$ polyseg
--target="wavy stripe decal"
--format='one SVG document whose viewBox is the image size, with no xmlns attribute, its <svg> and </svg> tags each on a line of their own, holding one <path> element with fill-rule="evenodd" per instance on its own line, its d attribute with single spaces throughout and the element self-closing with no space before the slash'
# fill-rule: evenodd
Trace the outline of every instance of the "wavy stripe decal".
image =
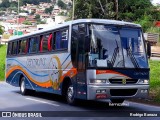
<svg viewBox="0 0 160 120">
<path fill-rule="evenodd" d="M 18 63 L 29 72 L 34 75 L 37 76 L 44 77 L 49 75 L 50 74 L 45 74 L 43 75 L 34 73 L 31 71 L 21 63 L 18 61 L 14 59 L 9 59 L 6 61 L 16 61 Z M 13 65 L 12 67 L 14 67 Z"/>
<path fill-rule="evenodd" d="M 39 82 L 33 79 L 27 72 L 27 71 L 20 66 L 16 66 L 14 67 L 9 71 L 6 73 L 6 78 L 8 78 L 10 74 L 16 70 L 18 70 L 22 71 L 25 75 L 25 77 L 26 75 L 28 79 L 39 86 L 44 87 L 53 87 L 54 89 L 58 89 L 56 88 L 60 86 L 59 85 L 63 80 L 65 76 L 68 76 L 73 77 L 77 74 L 77 70 L 74 68 L 71 69 L 66 73 L 62 76 L 60 76 L 60 78 L 58 82 L 54 81 L 54 82 L 50 79 L 44 82 Z"/>
<path fill-rule="evenodd" d="M 127 77 L 127 78 L 131 78 L 127 76 L 118 72 L 111 70 L 96 70 L 96 75 L 103 74 L 114 74 Z"/>
<path fill-rule="evenodd" d="M 39 86 L 48 88 L 49 87 L 53 87 L 54 89 L 58 89 L 60 85 L 61 81 L 62 83 L 65 76 L 67 76 L 71 77 L 71 78 L 77 74 L 77 70 L 78 69 L 74 68 L 69 69 L 68 71 L 67 67 L 68 68 L 71 63 L 71 61 L 67 63 L 64 70 L 63 70 L 62 71 L 62 66 L 66 60 L 69 58 L 70 54 L 65 60 L 62 65 L 61 62 L 58 56 L 53 56 L 52 58 L 56 60 L 57 64 L 57 69 L 56 69 L 58 72 L 58 76 L 57 80 L 55 79 L 54 81 L 51 77 L 50 74 L 46 74 L 42 75 L 34 73 L 28 69 L 22 64 L 18 61 L 14 59 L 9 59 L 6 61 L 15 61 L 20 65 L 16 65 L 12 66 L 9 68 L 7 73 L 6 74 L 6 78 L 7 78 L 16 70 L 17 70 L 21 71 L 24 75 L 25 76 L 29 79 L 28 80 L 32 81 L 34 83 Z M 31 75 L 34 75 L 40 77 L 48 77 L 49 80 L 47 80 L 44 82 L 40 82 L 35 79 L 32 78 L 35 78 Z M 64 73 L 62 72 L 66 70 L 67 69 L 66 73 L 63 76 L 62 74 Z"/>
<path fill-rule="evenodd" d="M 50 80 L 48 80 L 44 82 L 39 82 L 33 79 L 27 72 L 27 71 L 20 66 L 15 66 L 11 68 L 6 74 L 6 78 L 8 78 L 10 74 L 16 70 L 20 70 L 21 71 L 26 75 L 28 79 L 32 81 L 34 83 L 42 87 L 50 87 L 51 85 L 51 84 Z"/>
</svg>

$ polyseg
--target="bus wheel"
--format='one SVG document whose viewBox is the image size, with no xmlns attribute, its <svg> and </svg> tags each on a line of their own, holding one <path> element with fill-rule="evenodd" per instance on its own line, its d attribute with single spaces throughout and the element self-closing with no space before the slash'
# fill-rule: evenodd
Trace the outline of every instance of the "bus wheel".
<svg viewBox="0 0 160 120">
<path fill-rule="evenodd" d="M 21 79 L 20 87 L 20 91 L 22 95 L 26 95 L 28 93 L 28 89 L 26 89 L 25 82 L 25 78 L 23 76 Z"/>
<path fill-rule="evenodd" d="M 123 103 L 124 101 L 124 99 L 111 99 L 111 102 L 114 103 Z"/>
<path fill-rule="evenodd" d="M 68 104 L 73 105 L 75 104 L 74 92 L 73 85 L 71 84 L 69 84 L 67 88 L 66 97 L 66 101 L 67 99 Z"/>
</svg>

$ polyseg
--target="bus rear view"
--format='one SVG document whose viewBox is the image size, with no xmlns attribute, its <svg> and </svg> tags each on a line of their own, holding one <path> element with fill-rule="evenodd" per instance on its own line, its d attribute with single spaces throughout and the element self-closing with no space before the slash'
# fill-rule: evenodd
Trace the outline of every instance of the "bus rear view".
<svg viewBox="0 0 160 120">
<path fill-rule="evenodd" d="M 77 67 L 77 82 L 76 89 L 77 97 L 80 98 L 87 97 L 85 98 L 89 100 L 104 99 L 110 99 L 114 103 L 122 103 L 125 99 L 132 98 L 148 98 L 149 82 L 149 67 L 145 49 L 144 39 L 143 38 L 143 34 L 140 26 L 135 24 L 131 24 L 120 22 L 106 21 L 101 22 L 97 21 L 95 22 L 90 22 L 83 24 L 77 24 L 72 26 L 71 52 L 71 56 L 74 67 Z M 82 94 L 86 92 L 86 94 Z"/>
</svg>

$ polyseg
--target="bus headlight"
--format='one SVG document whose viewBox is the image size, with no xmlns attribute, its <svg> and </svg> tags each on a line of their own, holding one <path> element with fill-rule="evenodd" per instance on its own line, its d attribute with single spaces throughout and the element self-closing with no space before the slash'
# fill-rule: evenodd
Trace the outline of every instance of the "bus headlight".
<svg viewBox="0 0 160 120">
<path fill-rule="evenodd" d="M 143 84 L 149 84 L 149 80 L 144 79 L 146 80 L 142 79 L 140 79 L 138 83 Z"/>
<path fill-rule="evenodd" d="M 96 79 L 98 80 L 90 80 L 90 83 L 101 84 L 106 83 L 106 80 L 102 80 Z"/>
</svg>

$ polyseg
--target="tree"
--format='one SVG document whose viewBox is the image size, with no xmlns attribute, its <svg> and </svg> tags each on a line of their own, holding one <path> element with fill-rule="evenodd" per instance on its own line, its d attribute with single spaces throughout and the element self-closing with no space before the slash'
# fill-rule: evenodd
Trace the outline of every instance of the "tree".
<svg viewBox="0 0 160 120">
<path fill-rule="evenodd" d="M 83 0 L 75 0 L 75 18 L 102 18 L 115 19 L 115 5 L 113 0 L 87 0 L 81 1 Z"/>
<path fill-rule="evenodd" d="M 51 14 L 53 10 L 53 9 L 52 5 L 51 7 L 45 9 L 45 13 L 46 13 L 49 14 L 47 13 Z"/>
<path fill-rule="evenodd" d="M 142 18 L 144 14 L 150 14 L 150 13 L 152 9 L 152 5 L 150 1 L 151 0 L 120 0 L 118 1 L 119 3 L 119 19 L 123 20 L 132 21 L 136 21 L 136 20 L 141 18 L 141 16 Z"/>
<path fill-rule="evenodd" d="M 2 7 L 6 8 L 10 7 L 10 3 L 9 0 L 2 0 L 2 4 L 1 2 L 0 7 Z"/>
<path fill-rule="evenodd" d="M 27 25 L 31 25 L 33 24 L 29 21 L 24 21 L 23 24 Z"/>
<path fill-rule="evenodd" d="M 4 28 L 1 24 L 0 26 L 0 34 L 1 36 L 4 32 Z"/>
<path fill-rule="evenodd" d="M 62 0 L 58 0 L 57 5 L 63 9 L 66 9 L 67 7 L 67 6 Z"/>
<path fill-rule="evenodd" d="M 10 6 L 11 8 L 16 7 L 17 9 L 18 5 L 18 2 L 14 1 L 12 1 L 11 3 L 10 1 Z"/>
<path fill-rule="evenodd" d="M 38 14 L 36 14 L 35 19 L 38 20 L 40 19 L 40 15 Z"/>
</svg>

